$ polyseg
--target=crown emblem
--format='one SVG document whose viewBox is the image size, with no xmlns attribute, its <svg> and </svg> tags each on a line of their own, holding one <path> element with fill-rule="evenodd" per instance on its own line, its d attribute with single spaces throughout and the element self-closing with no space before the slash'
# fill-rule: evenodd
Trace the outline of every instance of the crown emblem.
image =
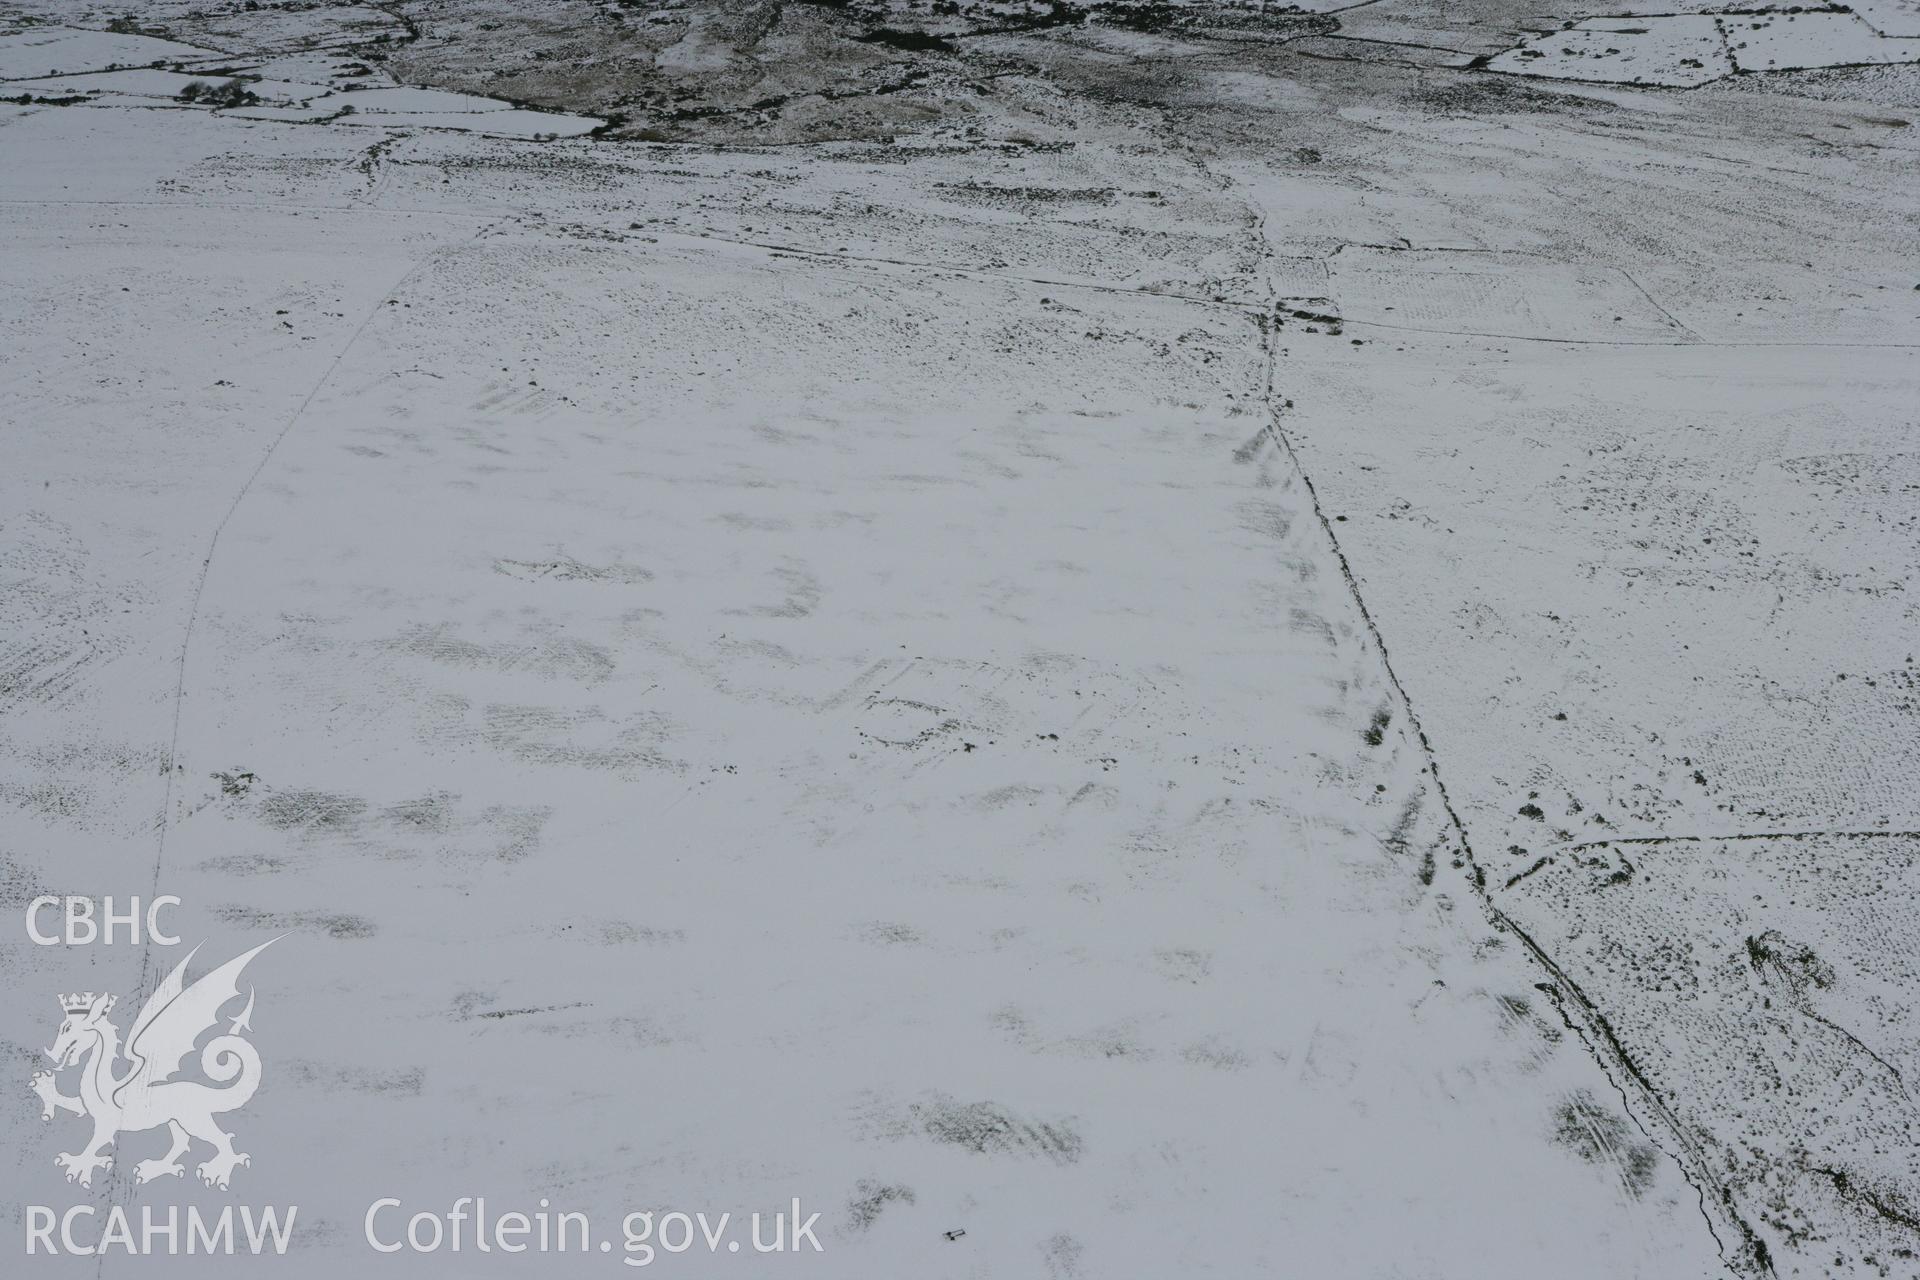
<svg viewBox="0 0 1920 1280">
<path fill-rule="evenodd" d="M 70 1014 L 87 1012 L 91 1007 L 97 994 L 90 991 L 83 993 L 77 993 L 62 995 L 60 1001 L 63 1010 Z M 108 995 L 101 1010 L 103 1014 L 111 1010 L 116 998 Z"/>
</svg>

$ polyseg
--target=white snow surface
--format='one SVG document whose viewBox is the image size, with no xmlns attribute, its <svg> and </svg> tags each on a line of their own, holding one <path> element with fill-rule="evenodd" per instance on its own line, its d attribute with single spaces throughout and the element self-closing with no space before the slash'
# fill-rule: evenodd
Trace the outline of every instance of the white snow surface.
<svg viewBox="0 0 1920 1280">
<path fill-rule="evenodd" d="M 41 894 L 178 894 L 177 929 L 209 964 L 280 935 L 248 972 L 266 1084 L 225 1122 L 252 1157 L 229 1192 L 131 1174 L 165 1139 L 133 1133 L 89 1190 L 65 1182 L 53 1156 L 84 1138 L 26 1092 L 70 989 L 149 989 L 185 949 L 6 945 L 0 1033 L 18 1075 L 3 1192 L 18 1233 L 28 1205 L 300 1205 L 295 1248 L 230 1275 L 615 1275 L 624 1213 L 820 1210 L 821 1254 L 661 1256 L 672 1274 L 850 1277 L 1659 1277 L 1913 1273 L 1915 1001 L 1916 679 L 1914 180 L 1911 110 L 1716 88 L 1787 27 L 1754 29 L 1729 56 L 1716 15 L 1592 19 L 1548 37 L 1487 23 L 1456 46 L 1543 51 L 1437 75 L 1262 52 L 1159 115 L 1050 88 L 954 132 L 735 148 L 577 137 L 610 117 L 529 110 L 313 54 L 391 15 L 344 7 L 198 20 L 259 75 L 261 105 L 216 112 L 0 104 L 0 807 L 6 912 Z M 376 1255 L 361 1238 L 369 1203 L 443 1212 L 459 1197 L 587 1212 L 614 1255 Z M 0 38 L 0 94 L 98 91 L 123 105 L 176 95 L 172 71 L 102 72 L 144 38 L 31 24 Z M 26 1275 L 203 1276 L 228 1259 L 32 1257 Z M 1127 56 L 1035 37 L 1031 58 L 1094 57 L 1121 84 Z M 1692 88 L 1513 88 L 1508 73 Z M 1809 14 L 1820 66 L 1852 57 L 1828 16 Z M 1369 22 L 1456 20 L 1388 2 Z M 952 87 L 961 119 L 991 93 Z"/>
</svg>

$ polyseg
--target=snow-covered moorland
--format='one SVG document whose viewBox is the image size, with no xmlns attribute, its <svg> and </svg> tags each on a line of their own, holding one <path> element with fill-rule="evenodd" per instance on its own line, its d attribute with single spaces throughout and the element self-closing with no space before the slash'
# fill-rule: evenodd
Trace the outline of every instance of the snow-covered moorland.
<svg viewBox="0 0 1920 1280">
<path fill-rule="evenodd" d="M 5 0 L 0 13 L 0 836 L 7 1211 L 25 1275 L 615 1274 L 638 1261 L 627 1214 L 819 1212 L 812 1247 L 772 1258 L 720 1236 L 649 1257 L 674 1274 L 848 1277 L 1663 1277 L 1920 1275 L 1919 618 L 1919 19 L 1904 0 L 1866 6 L 1263 4 L 270 3 Z M 251 1158 L 224 1188 L 160 1171 L 167 1131 L 128 1132 L 89 1168 L 85 1120 L 45 1101 L 87 1070 L 48 1061 L 68 992 L 117 992 L 121 1029 L 196 942 L 194 974 L 278 936 L 247 972 L 259 1094 L 221 1121 Z M 228 1259 L 35 1246 L 35 1214 L 298 1205 L 285 1256 Z M 524 1255 L 378 1248 L 368 1232 L 385 1241 L 466 1198 L 588 1215 L 593 1247 Z M 34 945 L 22 923 L 37 898 L 169 896 L 180 944 Z"/>
</svg>

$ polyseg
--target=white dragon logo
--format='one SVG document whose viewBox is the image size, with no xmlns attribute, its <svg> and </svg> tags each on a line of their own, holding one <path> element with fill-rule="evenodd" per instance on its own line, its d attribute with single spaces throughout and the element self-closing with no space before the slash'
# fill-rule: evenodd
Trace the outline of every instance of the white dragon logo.
<svg viewBox="0 0 1920 1280">
<path fill-rule="evenodd" d="M 211 1038 L 200 1054 L 202 1072 L 225 1088 L 172 1078 L 202 1035 L 218 1023 L 221 1008 L 239 995 L 238 979 L 245 966 L 277 937 L 239 956 L 186 986 L 183 975 L 198 946 L 157 987 L 133 1023 L 126 1045 L 127 1071 L 116 1075 L 115 1064 L 121 1056 L 119 1028 L 107 1018 L 117 997 L 90 992 L 60 997 L 65 1018 L 47 1055 L 56 1064 L 54 1070 L 36 1072 L 30 1085 L 43 1101 L 43 1121 L 64 1110 L 93 1119 L 93 1138 L 79 1154 L 62 1153 L 55 1158 L 69 1180 L 89 1187 L 95 1170 L 111 1170 L 114 1160 L 107 1150 L 120 1134 L 168 1126 L 172 1145 L 164 1157 L 137 1162 L 137 1181 L 184 1174 L 180 1160 L 195 1138 L 214 1147 L 214 1156 L 198 1166 L 199 1178 L 209 1186 L 227 1190 L 235 1166 L 251 1164 L 249 1155 L 234 1150 L 231 1137 L 215 1123 L 214 1116 L 243 1107 L 254 1095 L 262 1074 L 257 1050 L 239 1033 L 250 1028 L 254 993 L 248 988 L 246 1007 L 232 1020 L 228 1033 Z M 59 1093 L 54 1072 L 82 1064 L 78 1097 Z"/>
</svg>

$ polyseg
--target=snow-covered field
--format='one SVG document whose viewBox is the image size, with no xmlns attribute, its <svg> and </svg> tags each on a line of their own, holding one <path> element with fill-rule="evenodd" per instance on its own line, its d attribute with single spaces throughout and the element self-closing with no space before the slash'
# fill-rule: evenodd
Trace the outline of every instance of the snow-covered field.
<svg viewBox="0 0 1920 1280">
<path fill-rule="evenodd" d="M 800 1200 L 822 1247 L 770 1257 L 722 1237 L 649 1257 L 669 1274 L 852 1277 L 1669 1277 L 1919 1275 L 1920 677 L 1914 666 L 1920 537 L 1917 46 L 1903 9 L 1507 12 L 1494 5 L 839 6 L 153 4 L 140 14 L 13 0 L 0 26 L 0 883 L 4 883 L 7 1275 L 619 1275 L 642 1259 L 620 1230 L 628 1213 L 770 1214 Z M 116 992 L 120 1030 L 196 942 L 194 975 L 278 936 L 245 973 L 262 1084 L 223 1124 L 252 1158 L 222 1187 L 140 1172 L 167 1132 L 126 1132 L 105 1164 L 69 1180 L 89 1128 L 35 1095 L 70 992 Z M 36 1211 L 127 1212 L 299 1206 L 284 1257 L 31 1253 Z M 595 1246 L 566 1253 L 381 1252 L 365 1223 L 383 1196 L 382 1240 L 464 1198 L 589 1215 Z M 34 899 L 161 894 L 182 944 L 33 945 Z"/>
</svg>

